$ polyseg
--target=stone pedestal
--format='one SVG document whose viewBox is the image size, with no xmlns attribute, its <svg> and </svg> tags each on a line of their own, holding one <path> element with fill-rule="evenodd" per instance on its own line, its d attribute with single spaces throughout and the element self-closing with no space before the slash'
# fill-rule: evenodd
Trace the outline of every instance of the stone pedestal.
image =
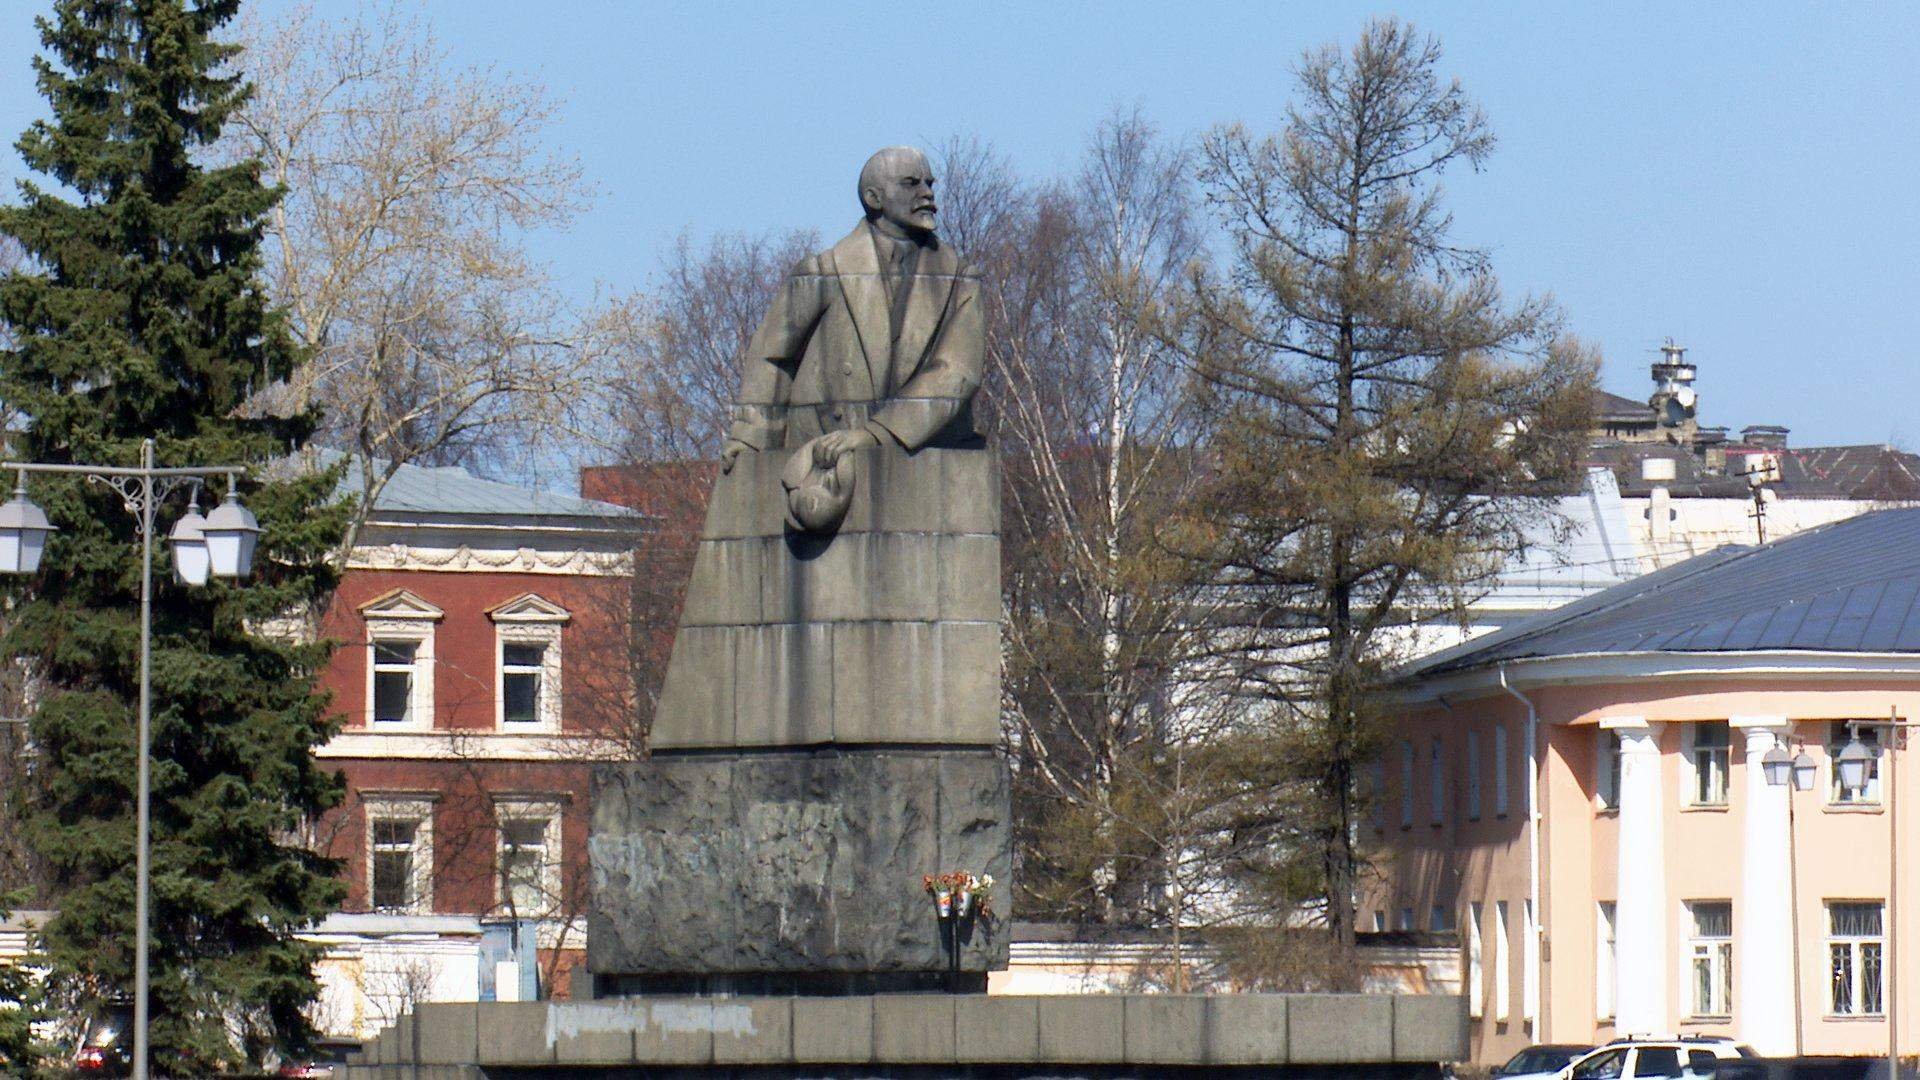
<svg viewBox="0 0 1920 1080">
<path fill-rule="evenodd" d="M 587 962 L 601 994 L 681 992 L 845 993 L 893 990 L 984 989 L 984 972 L 1006 967 L 1008 944 L 1004 920 L 1011 861 L 1009 772 L 999 752 L 986 748 L 842 748 L 659 754 L 645 762 L 598 767 L 593 779 L 590 851 L 593 894 L 587 934 Z M 1000 885 L 997 916 L 941 921 L 921 886 L 922 875 L 956 870 L 992 875 Z"/>
</svg>

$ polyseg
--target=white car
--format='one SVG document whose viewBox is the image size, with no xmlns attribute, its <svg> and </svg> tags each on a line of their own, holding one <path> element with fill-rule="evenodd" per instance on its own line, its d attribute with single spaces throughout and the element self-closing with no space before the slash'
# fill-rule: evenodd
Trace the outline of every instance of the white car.
<svg viewBox="0 0 1920 1080">
<path fill-rule="evenodd" d="M 1592 1048 L 1589 1044 L 1543 1044 L 1526 1047 L 1491 1073 L 1494 1080 L 1554 1080 L 1568 1065 L 1589 1053 Z"/>
<path fill-rule="evenodd" d="M 1757 1056 L 1752 1049 L 1723 1037 L 1696 1036 L 1692 1037 L 1635 1037 L 1619 1040 L 1598 1048 L 1573 1062 L 1558 1074 L 1561 1080 L 1705 1080 L 1715 1074 L 1719 1061 Z"/>
</svg>

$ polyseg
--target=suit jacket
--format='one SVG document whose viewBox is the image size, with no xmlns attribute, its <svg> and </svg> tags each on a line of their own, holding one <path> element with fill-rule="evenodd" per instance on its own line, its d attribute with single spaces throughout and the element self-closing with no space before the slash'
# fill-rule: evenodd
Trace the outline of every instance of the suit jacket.
<svg viewBox="0 0 1920 1080">
<path fill-rule="evenodd" d="M 904 307 L 897 318 L 879 259 L 873 225 L 863 220 L 849 235 L 826 252 L 801 260 L 776 294 L 745 355 L 731 436 L 758 450 L 795 446 L 831 430 L 865 429 L 910 451 L 929 445 L 950 445 L 973 438 L 970 402 L 981 381 L 984 358 L 984 327 L 977 274 L 936 237 L 922 247 L 914 271 L 902 282 Z"/>
</svg>

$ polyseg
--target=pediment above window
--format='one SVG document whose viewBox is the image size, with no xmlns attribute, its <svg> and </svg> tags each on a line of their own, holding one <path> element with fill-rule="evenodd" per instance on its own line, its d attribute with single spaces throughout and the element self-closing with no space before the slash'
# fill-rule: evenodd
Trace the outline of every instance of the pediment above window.
<svg viewBox="0 0 1920 1080">
<path fill-rule="evenodd" d="M 359 607 L 360 614 L 366 619 L 392 619 L 437 621 L 444 617 L 443 610 L 409 590 L 402 588 L 396 588 L 380 595 Z"/>
<path fill-rule="evenodd" d="M 488 609 L 487 613 L 494 622 L 541 623 L 566 623 L 572 617 L 568 610 L 532 592 L 521 595 Z"/>
</svg>

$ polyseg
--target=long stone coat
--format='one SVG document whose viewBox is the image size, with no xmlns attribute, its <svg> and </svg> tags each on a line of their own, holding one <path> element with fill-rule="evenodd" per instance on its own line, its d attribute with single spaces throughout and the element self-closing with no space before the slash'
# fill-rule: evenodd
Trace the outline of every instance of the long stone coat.
<svg viewBox="0 0 1920 1080">
<path fill-rule="evenodd" d="M 985 344 L 978 280 L 951 249 L 935 241 L 921 248 L 905 288 L 888 289 L 871 225 L 863 222 L 832 249 L 802 261 L 779 290 L 742 361 L 741 391 L 731 435 L 752 449 L 717 477 L 653 730 L 655 750 L 858 744 L 988 745 L 998 739 L 999 673 L 998 471 L 972 424 L 970 400 L 980 384 Z M 854 496 L 844 518 L 831 534 L 795 532 L 787 526 L 780 474 L 792 450 L 828 430 L 872 431 L 881 446 L 853 454 Z"/>
</svg>

